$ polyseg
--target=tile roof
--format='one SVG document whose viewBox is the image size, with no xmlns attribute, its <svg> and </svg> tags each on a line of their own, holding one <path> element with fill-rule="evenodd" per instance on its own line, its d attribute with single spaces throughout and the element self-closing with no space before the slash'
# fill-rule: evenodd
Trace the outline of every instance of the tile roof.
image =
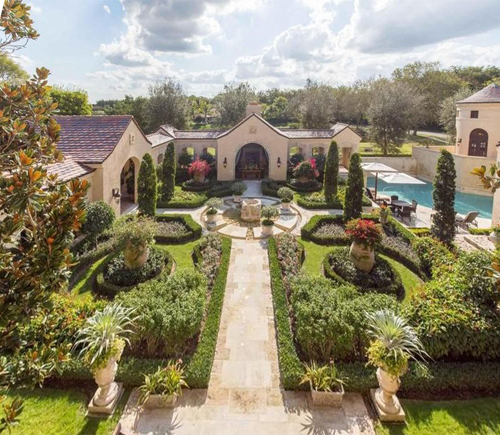
<svg viewBox="0 0 500 435">
<path fill-rule="evenodd" d="M 57 174 L 59 181 L 63 182 L 67 182 L 74 178 L 81 177 L 94 171 L 94 169 L 87 166 L 79 163 L 69 158 L 65 158 L 62 162 L 54 163 L 47 166 L 47 171 L 49 175 L 53 174 Z"/>
<path fill-rule="evenodd" d="M 102 163 L 112 152 L 133 118 L 131 115 L 121 115 L 117 116 L 57 116 L 56 119 L 61 126 L 61 135 L 58 147 L 64 155 L 70 157 L 76 161 L 86 163 Z"/>
<path fill-rule="evenodd" d="M 500 103 L 500 86 L 496 84 L 491 84 L 469 97 L 465 99 L 458 102 L 459 103 Z"/>
<path fill-rule="evenodd" d="M 226 130 L 192 130 L 188 131 L 182 130 L 175 130 L 174 133 L 176 139 L 215 139 L 222 133 L 226 132 Z"/>
<path fill-rule="evenodd" d="M 288 128 L 279 129 L 290 138 L 297 139 L 310 139 L 308 138 L 317 139 L 330 139 L 339 133 L 343 130 L 348 126 L 344 124 L 337 123 L 330 129 L 286 129 Z"/>
<path fill-rule="evenodd" d="M 151 143 L 153 148 L 160 145 L 171 141 L 174 139 L 172 136 L 163 134 L 164 133 L 162 133 L 157 132 L 146 136 L 148 137 L 147 138 Z"/>
</svg>

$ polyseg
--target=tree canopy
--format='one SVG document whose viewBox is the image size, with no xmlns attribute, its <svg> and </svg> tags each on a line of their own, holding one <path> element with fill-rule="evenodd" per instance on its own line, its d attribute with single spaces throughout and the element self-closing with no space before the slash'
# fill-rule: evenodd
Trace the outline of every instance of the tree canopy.
<svg viewBox="0 0 500 435">
<path fill-rule="evenodd" d="M 8 54 L 4 53 L 0 55 L 0 82 L 21 82 L 27 80 L 29 77 L 28 73 L 16 62 L 15 62 Z"/>
<path fill-rule="evenodd" d="M 88 95 L 86 91 L 79 89 L 69 89 L 61 87 L 54 87 L 50 92 L 51 99 L 58 104 L 57 109 L 59 115 L 92 115 L 92 107 L 88 100 Z"/>
<path fill-rule="evenodd" d="M 230 83 L 224 86 L 223 90 L 214 98 L 214 104 L 218 117 L 218 124 L 222 126 L 232 127 L 245 117 L 246 109 L 247 105 L 256 99 L 254 90 L 247 81 L 239 84 L 234 83 Z"/>
</svg>

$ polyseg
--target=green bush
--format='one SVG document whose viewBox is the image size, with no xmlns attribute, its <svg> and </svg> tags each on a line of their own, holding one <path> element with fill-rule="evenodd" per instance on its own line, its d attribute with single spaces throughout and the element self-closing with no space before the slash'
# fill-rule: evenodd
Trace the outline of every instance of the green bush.
<svg viewBox="0 0 500 435">
<path fill-rule="evenodd" d="M 469 228 L 468 230 L 470 234 L 475 235 L 490 235 L 490 233 L 494 230 L 491 228 Z"/>
<path fill-rule="evenodd" d="M 332 140 L 330 144 L 326 160 L 324 174 L 324 188 L 325 196 L 328 201 L 332 201 L 336 197 L 337 193 L 338 186 L 339 164 L 339 158 L 338 147 L 336 141 Z"/>
<path fill-rule="evenodd" d="M 317 192 L 321 191 L 322 187 L 322 183 L 321 183 L 314 179 L 311 180 L 306 183 L 302 183 L 297 179 L 293 179 L 285 185 L 289 188 L 296 192 L 307 193 L 313 192 Z"/>
<path fill-rule="evenodd" d="M 173 198 L 169 202 L 161 201 L 157 203 L 158 208 L 177 208 L 181 209 L 188 208 L 196 208 L 200 207 L 205 203 L 208 198 L 206 194 L 204 193 L 189 192 L 181 190 L 180 188 L 176 188 Z"/>
<path fill-rule="evenodd" d="M 412 244 L 413 248 L 419 257 L 422 270 L 428 277 L 432 277 L 435 270 L 439 269 L 442 264 L 449 264 L 454 261 L 454 257 L 444 244 L 433 238 L 429 237 L 422 237 L 414 240 Z"/>
<path fill-rule="evenodd" d="M 95 239 L 98 235 L 111 228 L 115 219 L 115 212 L 108 204 L 101 200 L 89 204 L 86 208 L 86 219 L 82 229 L 84 233 L 90 234 Z"/>
<path fill-rule="evenodd" d="M 187 228 L 187 232 L 181 235 L 176 235 L 168 236 L 160 234 L 155 235 L 155 239 L 157 243 L 166 244 L 181 244 L 196 240 L 201 237 L 202 231 L 202 227 L 188 214 L 163 214 L 161 215 L 156 215 L 155 219 L 158 223 L 167 222 L 178 222 L 182 224 Z"/>
<path fill-rule="evenodd" d="M 150 153 L 146 153 L 143 158 L 140 167 L 137 186 L 138 190 L 138 208 L 140 213 L 149 216 L 154 216 L 156 212 L 157 194 L 157 181 L 156 170 Z"/>
<path fill-rule="evenodd" d="M 163 357 L 174 356 L 184 351 L 200 329 L 204 315 L 207 290 L 205 281 L 201 274 L 188 270 L 182 270 L 167 278 L 160 279 L 141 284 L 127 293 L 120 293 L 115 300 L 127 307 L 136 308 L 141 317 L 136 322 L 136 333 L 132 337 L 132 351 L 139 356 Z"/>
<path fill-rule="evenodd" d="M 346 222 L 352 219 L 360 218 L 362 214 L 362 207 L 364 183 L 364 177 L 361 165 L 361 159 L 358 153 L 353 153 L 350 159 L 350 161 L 347 184 L 344 202 L 344 216 Z"/>
<path fill-rule="evenodd" d="M 271 180 L 267 179 L 265 179 L 261 181 L 261 188 L 264 196 L 267 196 L 278 197 L 277 193 L 280 188 L 286 185 L 286 182 L 276 181 Z"/>
<path fill-rule="evenodd" d="M 431 235 L 430 228 L 423 227 L 421 228 L 410 228 L 409 231 L 411 231 L 415 236 L 422 237 L 428 237 Z"/>
<path fill-rule="evenodd" d="M 167 146 L 162 164 L 162 184 L 161 199 L 166 202 L 170 201 L 173 197 L 175 189 L 176 171 L 175 150 L 175 146 L 173 142 L 170 142 Z"/>
<path fill-rule="evenodd" d="M 354 285 L 356 289 L 363 293 L 368 293 L 372 292 L 400 296 L 404 295 L 404 288 L 399 273 L 385 260 L 376 253 L 374 267 L 370 273 L 366 273 L 357 269 L 349 257 L 349 248 L 338 247 L 333 249 L 325 258 L 323 265 L 325 276 L 342 285 Z"/>
</svg>

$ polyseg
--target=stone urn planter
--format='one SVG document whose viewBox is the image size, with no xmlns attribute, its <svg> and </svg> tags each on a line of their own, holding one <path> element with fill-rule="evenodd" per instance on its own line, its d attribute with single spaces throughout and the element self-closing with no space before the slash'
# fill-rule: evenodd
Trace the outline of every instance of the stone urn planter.
<svg viewBox="0 0 500 435">
<path fill-rule="evenodd" d="M 212 213 L 207 212 L 206 215 L 207 223 L 210 224 L 214 224 L 216 223 L 217 213 L 218 212 Z"/>
<path fill-rule="evenodd" d="M 290 202 L 286 202 L 282 201 L 281 203 L 281 207 L 282 211 L 289 212 L 290 210 L 290 204 L 291 204 Z"/>
<path fill-rule="evenodd" d="M 206 178 L 204 173 L 202 172 L 195 172 L 193 175 L 194 182 L 201 183 L 205 182 L 205 178 Z"/>
<path fill-rule="evenodd" d="M 317 391 L 311 388 L 311 394 L 312 402 L 315 406 L 342 407 L 342 401 L 344 394 L 344 388 L 341 384 L 338 391 Z"/>
<path fill-rule="evenodd" d="M 374 266 L 375 262 L 375 255 L 374 248 L 370 246 L 353 241 L 351 245 L 349 253 L 351 261 L 353 262 L 356 268 L 366 273 L 370 273 Z"/>
<path fill-rule="evenodd" d="M 124 250 L 124 261 L 126 266 L 130 269 L 138 269 L 143 266 L 146 262 L 149 256 L 149 247 L 145 244 L 137 246 L 133 245 L 128 241 Z"/>
<path fill-rule="evenodd" d="M 399 421 L 401 422 L 405 420 L 405 415 L 396 394 L 400 387 L 401 383 L 400 378 L 397 376 L 391 375 L 379 367 L 377 370 L 377 378 L 380 388 L 371 390 L 371 395 L 379 416 L 382 421 Z"/>
<path fill-rule="evenodd" d="M 114 382 L 117 369 L 117 363 L 118 357 L 115 356 L 110 359 L 105 367 L 96 371 L 94 374 L 94 379 L 98 387 L 98 388 L 88 406 L 89 413 L 93 415 L 98 415 L 102 414 L 111 415 L 114 411 L 119 400 L 123 392 L 123 388 L 121 384 Z"/>
<path fill-rule="evenodd" d="M 488 237 L 488 238 L 496 247 L 500 247 L 500 234 L 494 231 L 492 231 Z"/>
<path fill-rule="evenodd" d="M 152 409 L 173 408 L 177 401 L 178 395 L 171 395 L 153 394 L 148 396 L 148 397 L 145 401 L 142 406 L 146 409 Z"/>
<path fill-rule="evenodd" d="M 301 176 L 300 178 L 299 176 L 299 182 L 302 184 L 307 184 L 311 182 L 311 179 L 310 178 L 305 176 Z"/>
<path fill-rule="evenodd" d="M 266 225 L 262 224 L 262 235 L 265 236 L 272 236 L 273 234 L 273 232 L 274 224 L 268 225 Z"/>
</svg>

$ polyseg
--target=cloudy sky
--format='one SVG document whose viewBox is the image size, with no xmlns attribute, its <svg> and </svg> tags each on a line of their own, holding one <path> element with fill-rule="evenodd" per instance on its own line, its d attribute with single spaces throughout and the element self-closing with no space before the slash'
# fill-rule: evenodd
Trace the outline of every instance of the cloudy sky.
<svg viewBox="0 0 500 435">
<path fill-rule="evenodd" d="M 328 82 L 334 85 L 351 83 L 357 79 L 389 74 L 394 68 L 416 60 L 439 61 L 444 65 L 500 65 L 500 0 L 31 0 L 36 28 L 41 35 L 38 41 L 30 42 L 27 48 L 15 54 L 30 73 L 38 66 L 46 66 L 51 70 L 53 83 L 81 87 L 87 90 L 92 101 L 103 98 L 120 98 L 127 94 L 135 95 L 145 94 L 149 83 L 166 76 L 173 76 L 181 81 L 188 93 L 215 95 L 227 81 L 249 81 L 258 89 L 269 87 L 301 87 L 307 78 Z"/>
</svg>

